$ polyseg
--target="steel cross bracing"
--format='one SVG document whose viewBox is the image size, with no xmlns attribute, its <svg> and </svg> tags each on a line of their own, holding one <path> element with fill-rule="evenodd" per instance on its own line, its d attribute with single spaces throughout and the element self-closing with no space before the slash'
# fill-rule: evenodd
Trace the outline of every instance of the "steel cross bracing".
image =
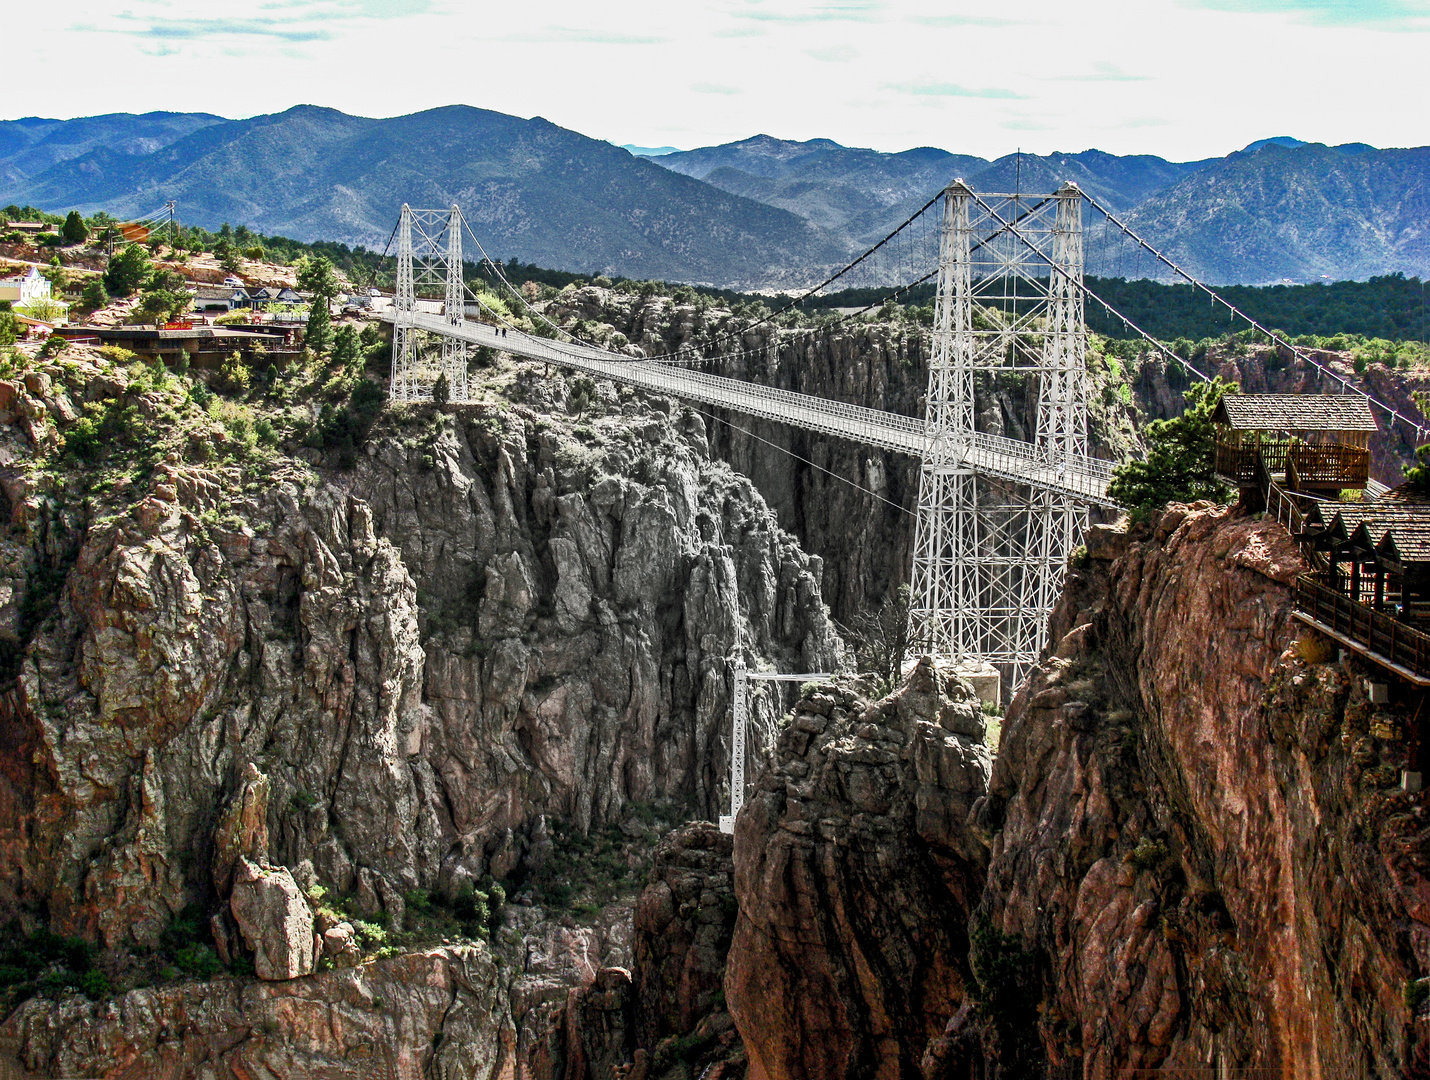
<svg viewBox="0 0 1430 1080">
<path fill-rule="evenodd" d="M 924 420 L 616 354 L 598 348 L 463 320 L 459 211 L 404 211 L 399 226 L 398 285 L 390 320 L 395 324 L 393 399 L 430 400 L 438 371 L 447 371 L 452 402 L 467 400 L 465 349 L 471 343 L 566 367 L 649 391 L 922 458 L 914 566 L 913 640 L 933 653 L 999 665 L 1013 686 L 1040 652 L 1067 556 L 1079 541 L 1089 504 L 1112 505 L 1106 493 L 1114 464 L 1088 456 L 1082 269 L 1082 193 L 1070 184 L 1051 197 L 977 194 L 958 181 L 945 191 L 938 294 Z M 979 393 L 987 398 L 993 379 L 1011 375 L 1031 382 L 1037 392 L 1034 442 L 979 429 Z M 442 311 L 423 310 L 416 289 L 443 288 Z M 440 362 L 417 343 L 428 334 L 443 341 Z"/>
<path fill-rule="evenodd" d="M 747 741 L 747 731 L 750 699 L 748 683 L 750 679 L 781 682 L 823 681 L 832 677 L 829 673 L 783 673 L 749 672 L 742 657 L 736 657 L 731 663 L 733 679 L 730 790 L 730 814 L 721 816 L 718 824 L 722 832 L 733 833 L 735 821 L 745 801 Z"/>
<path fill-rule="evenodd" d="M 456 204 L 445 210 L 414 210 L 404 203 L 398 227 L 397 284 L 391 313 L 394 324 L 393 361 L 390 398 L 395 401 L 430 401 L 439 376 L 446 374 L 449 401 L 468 400 L 468 341 L 454 331 L 463 326 L 465 302 L 461 235 L 463 218 Z M 438 320 L 442 327 L 434 343 L 425 343 L 416 321 L 419 311 L 418 289 L 432 291 L 439 287 L 444 295 Z"/>
<path fill-rule="evenodd" d="M 1060 480 L 1067 475 L 1110 474 L 1088 459 L 1082 279 L 1081 191 L 1068 184 L 1051 199 L 1031 200 L 1019 195 L 976 195 L 960 181 L 946 189 L 938 290 L 925 417 L 926 451 L 923 458 L 913 569 L 911 637 L 922 649 L 960 661 L 998 665 L 1014 687 L 1041 651 L 1068 554 L 1079 541 L 1086 522 L 1086 503 L 1106 500 L 1105 482 L 1099 499 Z M 977 431 L 980 392 L 989 400 L 996 378 L 1010 375 L 1035 380 L 1037 388 L 1036 436 L 1025 452 L 1055 476 L 1051 483 L 1039 477 L 1012 486 L 988 481 L 1022 479 L 988 467 L 963 448 L 987 438 Z"/>
</svg>

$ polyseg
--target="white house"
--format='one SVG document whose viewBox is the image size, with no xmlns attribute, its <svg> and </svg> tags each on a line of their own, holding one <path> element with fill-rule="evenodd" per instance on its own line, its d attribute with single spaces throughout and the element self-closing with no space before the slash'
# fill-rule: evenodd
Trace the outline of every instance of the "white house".
<svg viewBox="0 0 1430 1080">
<path fill-rule="evenodd" d="M 47 300 L 51 298 L 51 286 L 49 280 L 41 274 L 38 267 L 32 265 L 14 268 L 13 276 L 0 277 L 0 301 L 10 301 L 16 308 L 36 300 Z M 11 274 L 12 270 L 8 268 L 0 273 Z"/>
</svg>

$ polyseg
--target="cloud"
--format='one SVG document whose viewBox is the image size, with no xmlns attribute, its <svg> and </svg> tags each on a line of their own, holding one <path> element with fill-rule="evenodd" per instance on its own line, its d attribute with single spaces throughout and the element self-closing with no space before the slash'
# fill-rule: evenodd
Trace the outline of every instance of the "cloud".
<svg viewBox="0 0 1430 1080">
<path fill-rule="evenodd" d="M 102 28 L 103 32 L 138 36 L 147 39 L 186 40 L 201 40 L 231 37 L 254 37 L 271 38 L 289 42 L 302 42 L 330 40 L 333 34 L 325 28 L 294 26 L 291 20 L 259 18 L 206 18 L 190 22 L 154 22 L 152 17 L 139 16 L 127 11 L 114 16 L 120 21 L 132 25 Z M 71 29 L 92 31 L 101 28 L 76 26 Z"/>
<path fill-rule="evenodd" d="M 885 5 L 877 0 L 834 0 L 827 3 L 817 4 L 803 11 L 774 11 L 758 7 L 732 13 L 734 18 L 793 24 L 835 22 L 874 22 Z"/>
<path fill-rule="evenodd" d="M 909 21 L 917 24 L 935 27 L 1002 27 L 1020 25 L 1018 20 L 991 17 L 956 15 L 933 15 L 929 16 L 911 16 Z"/>
<path fill-rule="evenodd" d="M 1085 82 L 1121 82 L 1150 81 L 1150 76 L 1128 74 L 1115 65 L 1105 62 L 1094 62 L 1093 67 L 1093 72 L 1089 74 L 1056 76 L 1054 81 Z"/>
<path fill-rule="evenodd" d="M 736 95 L 745 92 L 740 88 L 705 82 L 698 82 L 690 85 L 690 89 L 695 93 L 725 95 Z"/>
<path fill-rule="evenodd" d="M 273 38 L 289 42 L 303 42 L 332 40 L 332 32 L 321 28 L 301 29 L 262 20 L 246 19 L 209 19 L 198 25 L 183 26 L 168 24 L 150 25 L 145 28 L 118 32 L 136 34 L 149 38 L 177 40 L 203 40 L 212 38 L 241 36 Z"/>
<path fill-rule="evenodd" d="M 619 45 L 652 45 L 668 43 L 671 39 L 658 36 L 621 34 L 602 30 L 547 26 L 542 30 L 516 33 L 492 39 L 505 42 L 602 44 Z"/>
<path fill-rule="evenodd" d="M 380 18 L 385 19 L 430 13 L 436 9 L 433 0 L 269 0 L 254 6 L 254 10 L 265 11 L 271 10 L 284 12 L 291 16 L 294 12 L 302 11 L 344 18 Z"/>
<path fill-rule="evenodd" d="M 1289 14 L 1297 16 L 1296 21 L 1318 26 L 1357 26 L 1387 29 L 1430 29 L 1430 4 L 1423 0 L 1181 0 L 1184 6 L 1241 14 Z"/>
<path fill-rule="evenodd" d="M 884 84 L 886 89 L 905 94 L 916 96 L 973 98 L 1008 100 L 1023 100 L 1028 96 L 1005 88 L 972 88 L 953 83 L 931 82 L 918 82 L 910 84 Z"/>
<path fill-rule="evenodd" d="M 859 55 L 858 50 L 848 44 L 807 50 L 806 54 L 814 59 L 826 62 L 842 63 L 853 59 Z"/>
</svg>

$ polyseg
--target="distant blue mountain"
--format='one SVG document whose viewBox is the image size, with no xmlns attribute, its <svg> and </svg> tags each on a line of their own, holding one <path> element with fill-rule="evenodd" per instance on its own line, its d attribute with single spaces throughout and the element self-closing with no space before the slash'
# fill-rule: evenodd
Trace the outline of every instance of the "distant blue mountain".
<svg viewBox="0 0 1430 1080">
<path fill-rule="evenodd" d="M 1192 271 L 1212 281 L 1253 283 L 1360 278 L 1397 271 L 1430 278 L 1430 148 L 1385 151 L 1359 142 L 1332 147 L 1281 136 L 1259 140 L 1223 158 L 1179 163 L 1148 155 L 1119 156 L 1096 150 L 986 159 L 925 146 L 894 153 L 848 147 L 827 139 L 792 141 L 766 135 L 694 150 L 612 145 L 547 122 L 457 105 L 384 120 L 353 117 L 331 109 L 300 105 L 283 113 L 234 121 L 198 113 L 116 114 L 70 120 L 31 118 L 0 122 L 0 202 L 133 216 L 175 198 L 183 220 L 213 228 L 226 221 L 273 233 L 382 247 L 400 205 L 462 205 L 490 254 L 565 269 L 749 287 L 797 285 L 877 239 L 956 177 L 983 191 L 1050 191 L 1068 179 L 1123 216 Z"/>
<path fill-rule="evenodd" d="M 671 146 L 655 147 L 647 147 L 630 144 L 621 144 L 621 148 L 636 156 L 647 157 L 657 157 L 680 152 L 679 148 Z"/>
<path fill-rule="evenodd" d="M 1288 136 L 1276 136 L 1255 141 L 1249 144 L 1244 148 L 1243 152 L 1250 153 L 1268 145 L 1273 145 L 1289 147 L 1297 147 L 1307 145 L 1305 142 Z"/>
</svg>

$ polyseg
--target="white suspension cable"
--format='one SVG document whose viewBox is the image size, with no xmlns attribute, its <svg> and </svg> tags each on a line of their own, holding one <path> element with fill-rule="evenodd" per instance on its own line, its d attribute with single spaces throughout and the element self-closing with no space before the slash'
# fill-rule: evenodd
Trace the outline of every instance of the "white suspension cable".
<svg viewBox="0 0 1430 1080">
<path fill-rule="evenodd" d="M 1248 315 L 1152 246 L 1091 195 L 1084 191 L 1083 196 L 1089 204 L 1143 249 L 1193 286 L 1207 294 L 1215 303 L 1219 303 L 1231 313 L 1233 318 L 1240 317 L 1251 327 L 1279 346 L 1287 349 L 1304 362 L 1340 385 L 1342 391 L 1357 394 L 1392 418 L 1414 428 L 1417 442 L 1422 441 L 1425 429 L 1422 423 L 1405 415 L 1361 388 Z"/>
</svg>

